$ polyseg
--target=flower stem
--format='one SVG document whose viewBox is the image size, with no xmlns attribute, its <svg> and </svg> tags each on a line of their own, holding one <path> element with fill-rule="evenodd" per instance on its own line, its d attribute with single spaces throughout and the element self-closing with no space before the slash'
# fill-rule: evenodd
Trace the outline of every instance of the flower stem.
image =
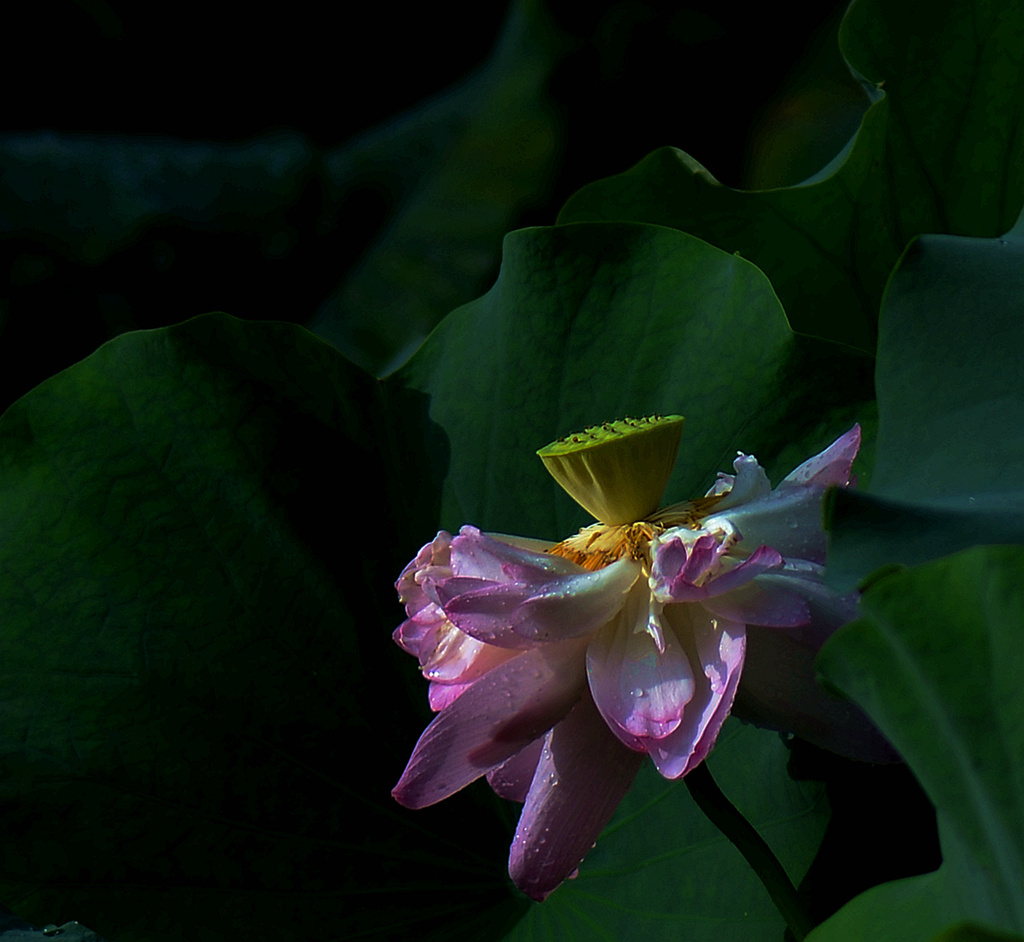
<svg viewBox="0 0 1024 942">
<path fill-rule="evenodd" d="M 782 866 L 766 842 L 721 791 L 705 762 L 699 765 L 685 776 L 684 781 L 698 806 L 742 854 L 764 885 L 797 941 L 801 942 L 814 926 L 796 890 Z"/>
</svg>

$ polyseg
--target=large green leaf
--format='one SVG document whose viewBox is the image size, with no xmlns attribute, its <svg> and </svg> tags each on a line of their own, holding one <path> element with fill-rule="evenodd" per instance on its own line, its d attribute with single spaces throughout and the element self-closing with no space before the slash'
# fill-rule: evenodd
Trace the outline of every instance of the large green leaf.
<svg viewBox="0 0 1024 942">
<path fill-rule="evenodd" d="M 868 359 L 835 345 L 792 334 L 768 280 L 751 264 L 678 231 L 646 224 L 588 224 L 522 230 L 508 235 L 500 277 L 489 293 L 449 315 L 406 367 L 388 381 L 428 395 L 430 420 L 443 432 L 452 457 L 437 480 L 443 494 L 441 520 L 448 529 L 469 521 L 493 530 L 560 539 L 585 522 L 585 515 L 546 474 L 534 450 L 573 430 L 627 415 L 680 413 L 688 417 L 678 464 L 666 496 L 673 501 L 703 494 L 718 470 L 728 470 L 738 448 L 771 462 L 783 449 L 798 462 L 829 443 L 857 419 L 857 405 L 870 397 Z"/>
<path fill-rule="evenodd" d="M 1020 684 L 1024 656 L 1024 547 L 978 547 L 878 580 L 862 597 L 863 618 L 841 630 L 824 646 L 817 663 L 829 681 L 861 704 L 903 755 L 938 809 L 944 862 L 936 873 L 879 886 L 856 898 L 811 935 L 812 942 L 841 942 L 869 937 L 884 942 L 924 942 L 954 922 L 971 921 L 1000 930 L 1024 931 L 1024 763 L 1024 692 Z"/>
<path fill-rule="evenodd" d="M 831 573 L 838 583 L 848 585 L 885 563 L 918 563 L 979 543 L 1024 543 L 1024 435 L 1019 418 L 1024 414 L 1024 233 L 1019 226 L 1004 237 L 990 240 L 926 235 L 911 244 L 895 272 L 884 297 L 876 380 L 879 414 L 877 452 L 870 492 L 834 492 Z"/>
<path fill-rule="evenodd" d="M 578 878 L 567 882 L 540 906 L 535 906 L 506 938 L 510 942 L 592 942 L 613 942 L 633 938 L 662 942 L 741 939 L 745 942 L 779 942 L 786 926 L 763 886 L 738 852 L 697 808 L 683 783 L 666 781 L 648 764 L 579 872 Z M 786 773 L 788 752 L 778 736 L 729 719 L 708 762 L 724 792 L 759 830 L 797 884 L 813 858 L 829 816 L 820 783 L 795 783 Z"/>
<path fill-rule="evenodd" d="M 629 171 L 585 187 L 567 202 L 558 221 L 637 220 L 680 228 L 753 261 L 769 276 L 795 329 L 873 349 L 879 301 L 890 269 L 912 236 L 925 232 L 994 237 L 1010 227 L 1024 200 L 1024 137 L 1018 134 L 1024 90 L 1024 6 L 992 0 L 942 0 L 924 11 L 908 0 L 858 0 L 850 8 L 840 34 L 841 47 L 852 68 L 866 77 L 875 100 L 847 149 L 822 172 L 799 186 L 747 193 L 722 186 L 692 156 L 671 148 L 659 149 Z"/>
<path fill-rule="evenodd" d="M 400 815 L 389 794 L 427 710 L 415 711 L 401 679 L 416 674 L 387 636 L 399 613 L 391 584 L 407 553 L 381 518 L 392 502 L 392 469 L 402 468 L 402 486 L 417 488 L 416 464 L 380 446 L 381 408 L 376 383 L 302 328 L 209 315 L 168 329 L 126 334 L 21 398 L 0 419 L 0 653 L 0 831 L 0 898 L 36 925 L 73 916 L 118 942 L 242 938 L 355 938 L 370 934 L 457 938 L 446 927 L 453 909 L 467 923 L 481 912 L 500 922 L 508 898 L 502 860 L 508 836 L 492 805 L 471 803 L 415 818 Z M 421 493 L 428 520 L 437 503 Z"/>
</svg>

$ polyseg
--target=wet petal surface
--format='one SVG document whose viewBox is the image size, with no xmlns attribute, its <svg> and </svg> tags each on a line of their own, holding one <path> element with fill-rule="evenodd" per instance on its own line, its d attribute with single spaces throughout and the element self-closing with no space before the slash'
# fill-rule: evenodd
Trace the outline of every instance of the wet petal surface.
<svg viewBox="0 0 1024 942">
<path fill-rule="evenodd" d="M 393 795 L 400 803 L 412 808 L 424 807 L 444 799 L 520 751 L 565 716 L 579 698 L 585 685 L 582 642 L 572 642 L 526 651 L 485 674 L 438 714 L 421 736 Z"/>
<path fill-rule="evenodd" d="M 589 851 L 633 782 L 644 756 L 628 749 L 609 731 L 589 696 L 585 695 L 568 716 L 555 726 L 547 735 L 510 851 L 509 872 L 516 885 L 535 900 L 542 900 L 575 870 Z"/>
<path fill-rule="evenodd" d="M 587 666 L 590 689 L 600 712 L 615 734 L 630 748 L 646 749 L 647 740 L 664 738 L 679 726 L 685 709 L 694 695 L 694 668 L 673 631 L 664 629 L 660 604 L 653 600 L 645 586 L 638 586 L 619 619 L 597 634 L 588 649 Z"/>
</svg>

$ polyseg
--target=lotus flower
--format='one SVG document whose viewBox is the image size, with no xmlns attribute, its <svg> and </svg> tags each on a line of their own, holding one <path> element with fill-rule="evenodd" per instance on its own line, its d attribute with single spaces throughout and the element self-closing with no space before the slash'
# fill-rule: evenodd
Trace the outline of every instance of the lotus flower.
<svg viewBox="0 0 1024 942">
<path fill-rule="evenodd" d="M 561 485 L 599 521 L 558 544 L 491 534 L 466 525 L 455 537 L 442 530 L 404 570 L 395 586 L 409 616 L 393 635 L 402 648 L 418 657 L 436 717 L 424 731 L 393 794 L 401 804 L 417 809 L 440 801 L 483 775 L 500 796 L 525 802 L 510 853 L 509 872 L 518 887 L 541 901 L 576 869 L 629 788 L 646 755 L 669 780 L 681 777 L 705 759 L 731 709 L 752 720 L 804 735 L 817 744 L 873 759 L 886 748 L 862 714 L 814 685 L 813 657 L 825 637 L 856 613 L 856 596 L 836 596 L 821 583 L 826 540 L 821 525 L 821 500 L 827 486 L 847 486 L 861 435 L 857 426 L 787 476 L 774 491 L 754 457 L 740 453 L 731 476 L 722 474 L 705 497 L 658 509 L 678 448 L 683 418 L 671 416 L 604 424 L 553 444 L 537 453 Z"/>
</svg>

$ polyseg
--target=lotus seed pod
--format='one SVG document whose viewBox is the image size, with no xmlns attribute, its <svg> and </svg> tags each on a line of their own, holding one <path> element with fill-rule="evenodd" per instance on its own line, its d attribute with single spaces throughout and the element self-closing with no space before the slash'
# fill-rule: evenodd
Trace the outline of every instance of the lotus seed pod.
<svg viewBox="0 0 1024 942">
<path fill-rule="evenodd" d="M 684 420 L 682 416 L 670 415 L 618 420 L 587 428 L 580 432 L 555 441 L 536 452 L 549 472 L 573 498 L 599 521 L 612 525 L 630 524 L 643 520 L 657 510 L 675 463 Z"/>
</svg>

